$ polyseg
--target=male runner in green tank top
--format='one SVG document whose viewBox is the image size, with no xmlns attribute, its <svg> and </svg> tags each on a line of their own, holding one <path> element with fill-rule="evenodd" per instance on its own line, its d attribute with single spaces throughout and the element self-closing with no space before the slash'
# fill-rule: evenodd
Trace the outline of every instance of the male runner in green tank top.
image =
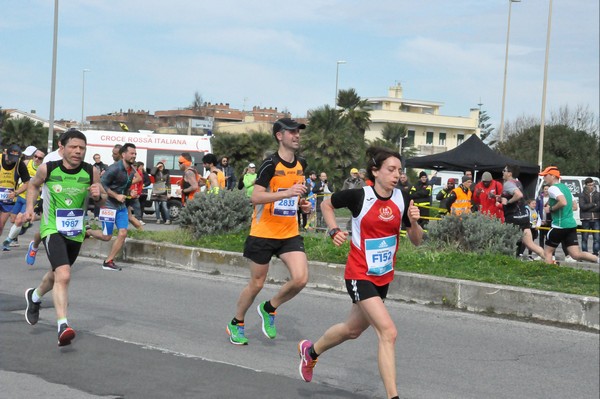
<svg viewBox="0 0 600 399">
<path fill-rule="evenodd" d="M 39 309 L 42 296 L 52 290 L 54 304 L 57 316 L 59 346 L 69 345 L 76 334 L 67 321 L 68 289 L 71 273 L 71 268 L 78 256 L 85 234 L 84 215 L 87 209 L 88 196 L 97 201 L 106 200 L 106 194 L 100 183 L 99 171 L 90 164 L 83 162 L 85 156 L 87 140 L 84 134 L 76 130 L 68 130 L 60 139 L 63 149 L 63 159 L 42 164 L 30 183 L 27 195 L 26 220 L 32 220 L 36 201 L 41 188 L 44 193 L 43 215 L 40 224 L 40 232 L 52 269 L 46 273 L 38 287 L 26 290 L 27 309 L 25 313 L 26 321 L 33 326 L 39 320 Z"/>
<path fill-rule="evenodd" d="M 580 250 L 577 233 L 577 223 L 572 212 L 579 206 L 574 202 L 572 193 L 567 186 L 560 182 L 560 170 L 555 166 L 548 166 L 538 175 L 543 176 L 545 184 L 550 186 L 548 191 L 549 197 L 548 203 L 544 208 L 545 213 L 551 213 L 552 219 L 551 228 L 546 236 L 545 246 L 544 251 L 546 263 L 553 263 L 552 258 L 557 247 L 561 244 L 566 247 L 566 251 L 565 255 L 570 255 L 573 259 L 578 260 L 600 263 L 598 256 Z"/>
</svg>

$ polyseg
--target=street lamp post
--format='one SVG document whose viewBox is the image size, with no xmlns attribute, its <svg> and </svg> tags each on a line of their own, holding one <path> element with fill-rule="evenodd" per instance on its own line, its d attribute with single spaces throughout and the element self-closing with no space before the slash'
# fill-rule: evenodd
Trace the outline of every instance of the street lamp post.
<svg viewBox="0 0 600 399">
<path fill-rule="evenodd" d="M 507 73 L 508 56 L 509 44 L 510 30 L 511 16 L 512 2 L 519 2 L 522 0 L 509 0 L 508 24 L 507 27 L 506 50 L 505 56 L 504 75 L 503 93 L 502 100 L 501 120 L 500 127 L 500 142 L 504 141 L 504 122 L 505 104 Z"/>
<path fill-rule="evenodd" d="M 82 102 L 81 121 L 81 126 L 82 130 L 84 126 L 84 114 L 85 94 L 85 74 L 86 72 L 90 72 L 90 69 L 83 69 L 82 72 Z"/>
<path fill-rule="evenodd" d="M 336 63 L 336 80 L 335 93 L 334 108 L 337 108 L 338 94 L 338 87 L 339 69 L 339 65 L 341 64 L 345 64 L 346 62 L 347 61 L 339 60 Z"/>
<path fill-rule="evenodd" d="M 543 153 L 544 130 L 545 124 L 545 116 L 546 94 L 547 81 L 548 67 L 549 53 L 550 43 L 551 29 L 552 11 L 552 0 L 549 0 L 549 9 L 547 31 L 545 57 L 544 72 L 543 85 L 542 102 L 541 115 L 540 132 L 539 139 L 538 160 L 538 164 L 541 170 L 542 169 Z"/>
<path fill-rule="evenodd" d="M 49 119 L 48 140 L 48 152 L 51 152 L 53 147 L 54 122 L 55 100 L 56 75 L 57 53 L 58 20 L 59 0 L 55 0 L 54 11 L 54 18 L 53 41 L 52 61 L 51 82 L 50 109 Z"/>
</svg>

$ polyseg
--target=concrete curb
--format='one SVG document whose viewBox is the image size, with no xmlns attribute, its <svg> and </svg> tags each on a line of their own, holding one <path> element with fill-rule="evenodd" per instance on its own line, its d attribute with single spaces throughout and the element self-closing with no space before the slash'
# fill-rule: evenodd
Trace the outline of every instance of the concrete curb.
<svg viewBox="0 0 600 399">
<path fill-rule="evenodd" d="M 600 298 L 557 293 L 509 286 L 490 284 L 403 272 L 397 272 L 388 294 L 388 299 L 427 304 L 444 305 L 467 311 L 535 319 L 550 322 L 581 326 L 600 331 Z M 248 278 L 248 261 L 240 253 L 189 247 L 143 240 L 126 239 L 121 259 L 125 261 L 234 277 Z M 319 262 L 310 262 L 309 267 L 310 273 L 308 286 L 346 292 L 345 284 L 343 279 L 344 265 Z M 96 258 L 107 256 L 111 243 L 92 239 L 84 242 L 80 255 Z M 286 268 L 280 260 L 274 258 L 269 269 L 269 281 L 277 283 L 285 282 L 289 276 Z"/>
</svg>

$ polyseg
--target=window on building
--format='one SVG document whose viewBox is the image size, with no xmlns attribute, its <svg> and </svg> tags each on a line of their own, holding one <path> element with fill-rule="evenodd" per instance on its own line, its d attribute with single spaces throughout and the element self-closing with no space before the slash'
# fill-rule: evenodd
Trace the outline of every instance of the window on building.
<svg viewBox="0 0 600 399">
<path fill-rule="evenodd" d="M 440 132 L 439 135 L 439 146 L 445 146 L 446 144 L 446 133 L 444 132 Z"/>
<path fill-rule="evenodd" d="M 434 133 L 430 131 L 426 132 L 426 144 L 429 145 L 433 145 L 433 139 Z"/>
<path fill-rule="evenodd" d="M 406 147 L 414 147 L 415 139 L 415 131 L 413 130 L 408 130 L 407 132 L 406 143 Z"/>
<path fill-rule="evenodd" d="M 457 134 L 457 145 L 459 145 L 463 143 L 464 141 L 464 134 Z"/>
</svg>

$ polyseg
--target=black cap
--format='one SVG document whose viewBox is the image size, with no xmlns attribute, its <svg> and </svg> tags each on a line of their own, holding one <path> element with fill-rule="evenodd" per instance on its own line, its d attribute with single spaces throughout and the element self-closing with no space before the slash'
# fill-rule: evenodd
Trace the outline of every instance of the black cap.
<svg viewBox="0 0 600 399">
<path fill-rule="evenodd" d="M 18 145 L 14 144 L 8 148 L 7 153 L 7 157 L 9 161 L 13 162 L 17 162 L 21 156 L 22 152 L 21 148 Z"/>
<path fill-rule="evenodd" d="M 276 121 L 273 126 L 273 135 L 282 130 L 286 130 L 305 129 L 307 125 L 298 122 L 290 118 L 283 118 Z"/>
</svg>

